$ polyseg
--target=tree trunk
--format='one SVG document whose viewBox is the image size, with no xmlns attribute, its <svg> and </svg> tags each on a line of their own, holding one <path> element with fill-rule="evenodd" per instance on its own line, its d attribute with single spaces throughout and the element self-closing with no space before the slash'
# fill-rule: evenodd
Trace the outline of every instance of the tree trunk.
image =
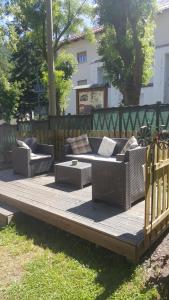
<svg viewBox="0 0 169 300">
<path fill-rule="evenodd" d="M 124 88 L 122 92 L 123 96 L 123 103 L 125 106 L 134 105 L 132 106 L 136 105 L 140 105 L 139 104 L 140 99 L 141 87 L 131 87 L 130 90 L 127 86 L 126 88 Z"/>
</svg>

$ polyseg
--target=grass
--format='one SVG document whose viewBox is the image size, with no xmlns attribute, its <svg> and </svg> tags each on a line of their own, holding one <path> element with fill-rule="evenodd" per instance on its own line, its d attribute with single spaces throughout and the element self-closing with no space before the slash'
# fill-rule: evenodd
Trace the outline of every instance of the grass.
<svg viewBox="0 0 169 300">
<path fill-rule="evenodd" d="M 121 257 L 81 239 L 57 229 L 49 225 L 26 216 L 22 216 L 12 225 L 0 230 L 0 300 L 40 300 L 53 300 L 57 299 L 86 300 L 95 299 L 99 300 L 112 299 L 123 300 L 160 299 L 157 291 L 155 287 L 148 287 L 146 284 L 146 273 L 143 267 L 139 266 L 134 266 Z"/>
</svg>

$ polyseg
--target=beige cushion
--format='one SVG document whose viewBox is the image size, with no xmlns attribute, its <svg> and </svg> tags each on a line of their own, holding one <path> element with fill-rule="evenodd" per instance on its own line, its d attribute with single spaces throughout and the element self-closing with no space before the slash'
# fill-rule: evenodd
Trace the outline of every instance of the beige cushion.
<svg viewBox="0 0 169 300">
<path fill-rule="evenodd" d="M 67 142 L 70 143 L 72 150 L 73 154 L 83 154 L 92 152 L 92 150 L 90 146 L 87 134 L 85 134 L 83 135 L 78 137 L 70 138 L 67 139 Z"/>
<path fill-rule="evenodd" d="M 29 149 L 31 151 L 30 147 L 24 142 L 22 141 L 17 139 L 16 141 L 18 146 L 21 147 L 26 148 L 24 149 Z"/>
<path fill-rule="evenodd" d="M 116 144 L 117 143 L 113 140 L 109 138 L 105 137 L 103 137 L 103 138 L 98 151 L 98 154 L 105 157 L 111 157 L 114 151 Z"/>
<path fill-rule="evenodd" d="M 138 144 L 137 140 L 133 135 L 127 142 L 121 152 L 121 154 L 125 154 L 126 152 L 127 151 L 132 149 L 136 149 L 134 148 L 138 147 Z"/>
</svg>

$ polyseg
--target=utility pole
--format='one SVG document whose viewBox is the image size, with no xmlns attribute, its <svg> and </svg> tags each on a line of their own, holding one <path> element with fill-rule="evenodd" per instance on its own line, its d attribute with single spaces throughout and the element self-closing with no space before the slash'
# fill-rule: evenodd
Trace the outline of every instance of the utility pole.
<svg viewBox="0 0 169 300">
<path fill-rule="evenodd" d="M 54 66 L 54 62 L 53 43 L 53 25 L 52 6 L 52 0 L 46 0 L 47 16 L 47 48 L 48 66 L 48 76 L 49 102 L 49 116 L 56 116 L 56 89 L 55 85 Z"/>
</svg>

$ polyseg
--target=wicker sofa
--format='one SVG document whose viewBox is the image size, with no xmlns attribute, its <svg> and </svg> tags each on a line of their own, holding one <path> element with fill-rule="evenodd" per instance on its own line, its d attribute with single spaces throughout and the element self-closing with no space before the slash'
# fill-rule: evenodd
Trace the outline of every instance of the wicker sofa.
<svg viewBox="0 0 169 300">
<path fill-rule="evenodd" d="M 23 147 L 21 147 L 15 146 L 12 152 L 12 157 L 14 173 L 16 174 L 20 174 L 26 177 L 31 177 L 35 175 L 49 171 L 53 163 L 54 159 L 54 147 L 53 145 L 41 144 L 36 143 L 36 148 L 34 145 L 32 148 L 30 144 L 29 144 L 30 138 L 27 143 L 30 147 L 32 149 L 27 149 Z"/>
<path fill-rule="evenodd" d="M 114 162 L 114 161 L 122 159 L 123 156 L 120 156 L 119 154 L 128 140 L 127 138 L 116 138 L 112 139 L 115 140 L 117 144 L 116 145 L 113 154 L 110 158 L 106 158 L 101 156 L 97 154 L 98 152 L 98 150 L 102 141 L 102 138 L 98 137 L 89 137 L 89 141 L 92 151 L 91 153 L 85 154 L 76 155 L 72 153 L 72 150 L 70 144 L 65 144 L 64 147 L 64 156 L 66 160 L 72 160 L 76 159 L 80 161 L 88 162 L 92 162 L 96 160 L 100 161 L 110 161 Z"/>
<path fill-rule="evenodd" d="M 122 149 L 126 143 L 128 139 L 121 138 L 117 138 L 113 139 L 117 142 L 113 155 L 109 158 L 103 157 L 97 154 L 102 138 L 88 138 L 92 149 L 92 153 L 87 154 L 75 155 L 72 154 L 70 145 L 64 145 L 65 158 L 68 160 L 78 159 L 79 161 L 92 162 L 92 199 L 95 201 L 103 201 L 116 206 L 124 210 L 128 210 L 133 203 L 144 197 L 145 193 L 144 182 L 143 170 L 143 166 L 145 162 L 146 147 L 139 147 L 135 149 L 129 150 L 124 154 L 120 154 Z"/>
</svg>

